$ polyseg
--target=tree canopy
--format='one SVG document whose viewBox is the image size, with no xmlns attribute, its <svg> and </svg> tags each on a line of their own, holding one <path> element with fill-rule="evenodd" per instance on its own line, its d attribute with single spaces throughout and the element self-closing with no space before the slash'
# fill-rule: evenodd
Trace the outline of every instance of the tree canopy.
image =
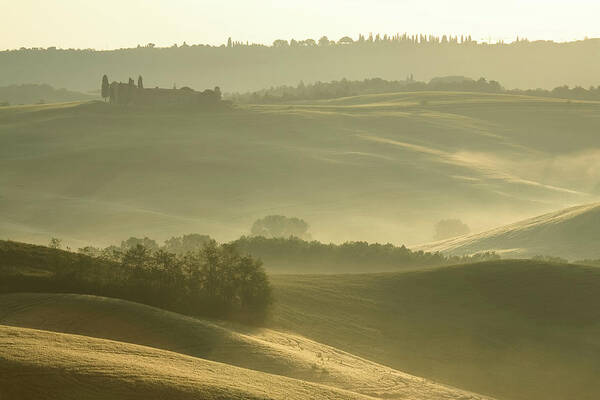
<svg viewBox="0 0 600 400">
<path fill-rule="evenodd" d="M 160 249 L 145 247 L 142 240 L 127 240 L 122 248 L 114 247 L 99 249 L 88 247 L 79 250 L 79 254 L 37 246 L 0 246 L 0 272 L 21 266 L 46 270 L 47 274 L 10 274 L 0 276 L 0 293 L 26 291 L 88 294 L 119 298 L 138 302 L 190 315 L 201 316 L 250 322 L 260 322 L 266 317 L 272 300 L 271 286 L 260 261 L 248 255 L 240 255 L 232 245 L 220 245 L 210 240 L 203 246 L 181 254 L 176 254 Z M 145 244 L 156 243 L 146 237 Z"/>
<path fill-rule="evenodd" d="M 510 43 L 496 43 L 476 42 L 467 35 L 440 36 L 425 34 L 362 34 L 357 37 L 327 38 L 278 38 L 274 46 L 225 39 L 223 45 L 193 44 L 175 47 L 159 47 L 151 43 L 134 48 L 103 51 L 89 49 L 25 48 L 18 50 L 0 51 L 0 86 L 35 81 L 86 92 L 97 85 L 93 82 L 98 71 L 109 71 L 116 76 L 125 76 L 151 62 L 153 73 L 153 86 L 170 87 L 175 79 L 192 87 L 212 87 L 218 84 L 229 92 L 257 91 L 261 88 L 294 84 L 302 79 L 306 82 L 329 81 L 343 76 L 353 80 L 376 76 L 389 80 L 398 80 L 418 71 L 418 79 L 428 80 L 436 76 L 456 74 L 477 78 L 482 75 L 501 82 L 511 88 L 552 88 L 562 84 L 577 85 L 587 88 L 591 85 L 598 85 L 597 70 L 600 65 L 600 53 L 596 51 L 599 39 L 561 43 L 521 40 Z M 572 63 L 577 59 L 585 59 L 586 63 Z M 499 68 L 498 60 L 502 60 L 502 68 Z M 286 41 L 289 46 L 278 46 Z"/>
<path fill-rule="evenodd" d="M 102 79 L 101 94 L 102 98 L 106 99 L 106 98 L 110 97 L 110 88 L 109 81 L 107 75 L 104 75 Z"/>
<path fill-rule="evenodd" d="M 279 215 L 270 215 L 255 221 L 251 228 L 251 234 L 255 236 L 261 236 L 269 238 L 282 238 L 295 237 L 303 239 L 311 238 L 308 232 L 309 226 L 304 220 L 293 217 L 292 218 Z"/>
<path fill-rule="evenodd" d="M 435 229 L 434 240 L 441 240 L 464 235 L 470 233 L 470 228 L 464 223 L 458 219 L 444 219 L 435 224 Z"/>
</svg>

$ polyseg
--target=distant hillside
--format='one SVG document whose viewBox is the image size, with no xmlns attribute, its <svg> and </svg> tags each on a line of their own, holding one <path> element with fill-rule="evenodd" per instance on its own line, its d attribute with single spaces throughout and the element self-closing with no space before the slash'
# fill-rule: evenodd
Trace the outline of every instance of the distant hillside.
<svg viewBox="0 0 600 400">
<path fill-rule="evenodd" d="M 415 377 L 291 333 L 286 333 L 270 330 L 231 325 L 192 318 L 131 302 L 100 297 L 63 294 L 24 294 L 0 295 L 0 324 L 108 339 L 161 349 L 244 368 L 320 384 L 361 394 L 392 399 L 410 398 L 416 400 L 429 400 L 434 398 L 461 399 L 470 394 Z M 473 400 L 483 397 L 472 395 Z"/>
<path fill-rule="evenodd" d="M 119 109 L 103 103 L 49 105 L 0 108 L 0 238 L 47 244 L 53 235 L 73 248 L 108 245 L 129 236 L 150 237 L 160 241 L 189 232 L 210 233 L 217 241 L 228 242 L 248 233 L 253 222 L 267 215 L 278 214 L 302 218 L 310 224 L 313 238 L 322 242 L 362 241 L 411 246 L 432 241 L 436 222 L 456 217 L 478 232 L 566 206 L 599 201 L 600 189 L 596 171 L 600 170 L 598 133 L 600 102 L 563 100 L 492 93 L 426 92 L 376 94 L 306 102 L 302 104 L 244 105 L 227 112 L 199 112 L 157 109 Z"/>
<path fill-rule="evenodd" d="M 15 85 L 0 87 L 0 106 L 27 104 L 33 104 L 54 103 L 78 101 L 96 99 L 100 97 L 72 91 L 65 89 L 56 89 L 49 85 L 31 84 L 21 84 Z"/>
<path fill-rule="evenodd" d="M 551 90 L 537 89 L 522 90 L 518 89 L 507 90 L 498 82 L 493 80 L 489 81 L 482 77 L 477 80 L 460 76 L 436 77 L 428 82 L 416 81 L 409 79 L 401 81 L 390 81 L 377 78 L 354 81 L 345 79 L 329 82 L 319 82 L 306 84 L 302 82 L 296 86 L 285 85 L 242 94 L 233 94 L 229 96 L 234 102 L 249 103 L 259 103 L 263 104 L 312 100 L 330 99 L 370 94 L 377 94 L 394 92 L 445 91 L 497 93 L 580 100 L 600 101 L 600 86 L 592 86 L 588 89 L 580 87 L 570 88 L 564 84 Z"/>
<path fill-rule="evenodd" d="M 485 251 L 494 251 L 506 257 L 529 257 L 538 255 L 562 257 L 574 260 L 600 258 L 600 203 L 574 207 L 546 214 L 485 232 L 432 243 L 417 247 L 417 249 L 435 252 L 443 252 L 449 254 L 467 254 Z"/>
<path fill-rule="evenodd" d="M 472 79 L 463 77 L 444 77 L 432 79 L 429 83 L 415 81 L 411 79 L 400 81 L 389 81 L 377 78 L 354 81 L 344 79 L 325 83 L 321 82 L 310 84 L 301 83 L 296 86 L 283 86 L 242 94 L 231 94 L 232 101 L 248 103 L 276 103 L 290 101 L 315 100 L 329 99 L 371 94 L 398 92 L 431 91 L 455 91 L 497 93 L 505 91 L 497 81 L 488 82 L 484 77 L 476 81 Z"/>
<path fill-rule="evenodd" d="M 310 274 L 319 273 L 380 272 L 419 269 L 436 266 L 462 264 L 500 259 L 498 255 L 491 253 L 480 253 L 467 256 L 448 256 L 438 253 L 431 253 L 419 251 L 412 251 L 404 246 L 395 246 L 391 244 L 385 244 L 361 242 L 347 242 L 340 245 L 322 243 L 317 241 L 306 241 L 295 238 L 242 237 L 230 243 L 242 254 L 249 254 L 263 261 L 266 269 L 272 273 L 287 273 Z"/>
<path fill-rule="evenodd" d="M 600 297 L 600 268 L 529 261 L 498 261 L 465 266 L 443 267 L 427 271 L 414 272 L 356 275 L 272 276 L 277 302 L 273 315 L 272 328 L 292 331 L 318 341 L 410 373 L 502 399 L 525 400 L 562 400 L 567 399 L 594 400 L 600 397 L 600 383 L 597 378 L 600 370 L 600 308 L 596 306 Z"/>
<path fill-rule="evenodd" d="M 0 85 L 38 82 L 85 91 L 98 88 L 102 74 L 125 79 L 133 73 L 143 75 L 147 80 L 147 86 L 171 87 L 175 82 L 180 87 L 201 88 L 219 86 L 226 92 L 252 91 L 267 87 L 320 81 L 325 82 L 345 78 L 353 80 L 377 77 L 388 80 L 402 80 L 414 73 L 415 79 L 427 81 L 437 76 L 461 75 L 477 78 L 483 76 L 503 83 L 508 88 L 541 88 L 550 89 L 563 84 L 586 87 L 600 85 L 597 72 L 600 68 L 600 39 L 594 39 L 565 43 L 557 43 L 546 41 L 489 44 L 476 42 L 467 38 L 453 38 L 445 41 L 429 36 L 386 36 L 350 42 L 334 43 L 326 39 L 318 44 L 313 40 L 277 41 L 274 46 L 250 45 L 232 42 L 230 47 L 216 47 L 203 45 L 157 48 L 150 44 L 144 47 L 108 51 L 45 49 L 25 49 L 0 52 Z"/>
</svg>

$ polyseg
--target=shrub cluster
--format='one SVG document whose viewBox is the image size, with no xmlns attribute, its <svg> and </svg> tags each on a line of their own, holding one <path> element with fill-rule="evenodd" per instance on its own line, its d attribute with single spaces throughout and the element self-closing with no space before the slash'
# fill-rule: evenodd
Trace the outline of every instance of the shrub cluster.
<svg viewBox="0 0 600 400">
<path fill-rule="evenodd" d="M 152 251 L 139 244 L 123 252 L 116 252 L 111 255 L 112 260 L 118 263 L 127 272 L 126 279 L 128 289 L 138 294 L 137 301 L 164 307 L 188 314 L 196 314 L 214 317 L 224 317 L 238 319 L 256 318 L 263 317 L 271 301 L 271 290 L 268 279 L 261 262 L 249 256 L 240 256 L 232 246 L 217 244 L 211 241 L 200 250 L 179 255 L 162 250 Z"/>
<path fill-rule="evenodd" d="M 306 241 L 295 237 L 285 238 L 267 238 L 259 236 L 250 237 L 244 236 L 230 244 L 243 253 L 258 257 L 271 267 L 276 267 L 280 270 L 286 267 L 296 269 L 300 268 L 308 272 L 341 272 L 356 271 L 365 272 L 387 270 L 398 270 L 415 267 L 449 265 L 494 260 L 501 258 L 495 252 L 487 252 L 470 255 L 458 256 L 447 256 L 440 253 L 432 253 L 420 251 L 413 251 L 403 246 L 396 246 L 392 244 L 385 244 L 362 242 L 347 242 L 339 245 L 335 244 L 326 244 L 316 241 Z"/>
<path fill-rule="evenodd" d="M 272 301 L 271 285 L 260 261 L 248 256 L 240 256 L 231 245 L 219 245 L 211 241 L 202 248 L 179 255 L 160 249 L 153 250 L 140 244 L 122 250 L 111 247 L 93 254 L 90 248 L 83 249 L 83 254 L 75 254 L 59 250 L 45 249 L 42 255 L 27 255 L 32 249 L 5 251 L 5 260 L 14 260 L 17 264 L 24 259 L 24 264 L 12 269 L 3 268 L 0 292 L 63 292 L 109 296 L 138 302 L 190 315 L 258 322 L 264 318 Z M 30 246 L 38 253 L 37 246 Z M 44 264 L 48 264 L 52 268 L 46 269 Z M 39 270 L 31 267 L 39 265 Z"/>
</svg>

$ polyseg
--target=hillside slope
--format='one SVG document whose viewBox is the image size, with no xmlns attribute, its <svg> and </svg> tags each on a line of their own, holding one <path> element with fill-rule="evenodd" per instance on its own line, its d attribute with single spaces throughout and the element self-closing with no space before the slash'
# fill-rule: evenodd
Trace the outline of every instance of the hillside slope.
<svg viewBox="0 0 600 400">
<path fill-rule="evenodd" d="M 599 83 L 596 72 L 600 67 L 599 39 L 558 43 L 540 40 L 495 44 L 468 42 L 463 44 L 449 43 L 415 41 L 410 39 L 399 41 L 381 41 L 322 46 L 288 46 L 236 45 L 232 47 L 197 45 L 162 48 L 142 46 L 138 48 L 96 51 L 88 49 L 26 49 L 0 52 L 0 85 L 35 81 L 82 90 L 96 89 L 102 75 L 108 73 L 110 80 L 124 81 L 133 74 L 142 74 L 148 87 L 170 87 L 176 78 L 178 86 L 201 88 L 220 86 L 227 92 L 253 90 L 284 84 L 296 85 L 301 81 L 307 82 L 326 81 L 344 78 L 353 80 L 375 77 L 404 80 L 409 74 L 416 73 L 418 79 L 428 80 L 435 77 L 455 74 L 469 76 L 476 79 L 482 76 L 498 80 L 508 87 L 533 88 L 541 87 L 548 88 L 564 85 L 588 87 Z M 537 6 L 531 5 L 525 13 L 538 13 Z"/>
<path fill-rule="evenodd" d="M 7 105 L 16 104 L 32 104 L 55 103 L 79 101 L 92 100 L 98 100 L 100 96 L 94 96 L 87 94 L 77 92 L 69 91 L 65 89 L 56 89 L 49 85 L 31 84 L 23 84 L 21 85 L 13 85 L 0 87 L 0 105 L 8 103 Z"/>
<path fill-rule="evenodd" d="M 52 294 L 13 294 L 0 296 L 0 324 L 4 324 L 96 336 L 151 346 L 270 373 L 279 374 L 371 395 L 398 398 L 408 395 L 427 399 L 433 392 L 453 398 L 458 392 L 413 376 L 421 376 L 453 386 L 502 398 L 555 400 L 567 398 L 595 399 L 600 393 L 596 377 L 600 369 L 600 311 L 596 306 L 600 293 L 600 268 L 522 260 L 502 261 L 438 268 L 411 272 L 355 275 L 272 275 L 276 301 L 267 329 L 252 329 L 234 325 L 203 321 L 128 302 L 91 296 Z M 77 254 L 8 242 L 18 250 L 0 258 L 3 273 L 44 275 L 60 268 L 61 262 L 76 263 Z M 39 266 L 44 256 L 48 259 L 47 269 Z"/>
<path fill-rule="evenodd" d="M 354 275 L 272 276 L 277 300 L 271 325 L 274 329 L 288 330 L 389 366 L 455 386 L 504 399 L 540 400 L 595 399 L 600 396 L 600 386 L 597 377 L 600 372 L 600 310 L 597 306 L 600 295 L 600 269 L 596 268 L 528 261 L 504 261 L 440 268 L 419 272 Z"/>
<path fill-rule="evenodd" d="M 81 336 L 55 333 L 0 325 L 0 398 L 30 400 L 43 398 L 61 400 L 124 399 L 146 399 L 153 398 L 214 400 L 219 399 L 304 399 L 308 398 L 337 399 L 367 399 L 368 397 L 319 385 L 230 366 L 153 348 Z"/>
<path fill-rule="evenodd" d="M 420 92 L 370 95 L 301 104 L 246 106 L 227 112 L 209 113 L 185 110 L 117 108 L 102 103 L 71 105 L 0 108 L 0 237 L 46 244 L 51 236 L 59 237 L 72 247 L 112 244 L 130 236 L 149 236 L 159 240 L 189 232 L 207 233 L 221 241 L 232 240 L 247 232 L 254 221 L 271 213 L 301 217 L 310 224 L 313 238 L 326 242 L 352 240 L 413 245 L 431 240 L 435 223 L 444 218 L 460 218 L 476 232 L 573 204 L 595 202 L 600 194 L 597 172 L 600 168 L 597 134 L 600 123 L 600 103 L 493 94 L 450 92 Z"/>
<path fill-rule="evenodd" d="M 197 319 L 126 301 L 90 296 L 59 294 L 14 294 L 0 296 L 0 324 L 95 337 L 148 346 L 258 371 L 304 380 L 372 396 L 394 399 L 407 398 L 414 399 L 449 398 L 470 398 L 477 399 L 481 397 L 433 383 L 366 360 L 297 335 L 265 329 L 226 325 Z"/>
<path fill-rule="evenodd" d="M 415 249 L 420 250 L 453 254 L 469 254 L 484 251 L 495 251 L 506 256 L 530 257 L 536 255 L 557 256 L 572 259 L 596 259 L 600 258 L 600 203 L 596 203 L 569 208 L 532 218 L 486 232 L 423 245 Z"/>
</svg>

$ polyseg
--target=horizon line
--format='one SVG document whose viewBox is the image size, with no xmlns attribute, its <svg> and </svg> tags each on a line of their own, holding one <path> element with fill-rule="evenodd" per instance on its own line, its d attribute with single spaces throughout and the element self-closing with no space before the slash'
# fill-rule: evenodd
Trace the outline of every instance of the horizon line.
<svg viewBox="0 0 600 400">
<path fill-rule="evenodd" d="M 271 43 L 252 42 L 240 40 L 233 40 L 233 37 L 228 37 L 222 44 L 199 43 L 189 43 L 184 40 L 181 44 L 175 43 L 171 45 L 157 45 L 151 42 L 144 44 L 133 45 L 130 47 L 61 47 L 57 45 L 45 47 L 25 47 L 25 46 L 1 49 L 0 52 L 27 51 L 92 51 L 103 52 L 125 50 L 148 49 L 167 49 L 193 47 L 227 48 L 234 47 L 254 47 L 279 48 L 274 43 L 280 40 L 289 43 L 293 40 L 300 43 L 309 40 L 313 40 L 317 43 L 319 39 L 310 38 L 300 39 L 277 39 Z M 600 37 L 590 37 L 586 36 L 582 38 L 569 40 L 537 39 L 531 40 L 524 36 L 522 37 L 517 35 L 511 42 L 500 38 L 491 38 L 473 39 L 469 42 L 460 41 L 456 42 L 438 43 L 416 41 L 410 44 L 417 45 L 424 44 L 437 45 L 465 45 L 469 44 L 474 45 L 512 45 L 522 43 L 538 43 L 569 44 L 581 42 L 599 40 Z M 321 38 L 325 37 L 331 41 L 330 45 L 374 44 L 386 42 L 395 43 L 401 43 L 397 40 L 384 40 L 383 37 L 393 38 L 398 35 L 405 36 L 410 39 L 414 37 L 420 39 L 420 37 L 441 39 L 445 36 L 448 38 L 469 38 L 470 34 L 453 35 L 411 34 L 405 32 L 392 34 L 368 33 L 374 37 L 381 36 L 380 41 L 370 40 L 359 41 L 360 36 L 368 37 L 364 34 L 358 34 L 357 40 L 348 35 L 344 35 L 336 40 L 329 39 L 327 35 L 323 35 Z M 345 44 L 340 44 L 339 41 L 347 37 L 352 38 L 353 42 Z M 288 47 L 326 47 L 317 44 L 316 46 L 307 46 L 301 45 Z M 234 45 L 229 47 L 227 43 L 231 39 Z M 410 43 L 410 40 L 402 43 Z"/>
</svg>

